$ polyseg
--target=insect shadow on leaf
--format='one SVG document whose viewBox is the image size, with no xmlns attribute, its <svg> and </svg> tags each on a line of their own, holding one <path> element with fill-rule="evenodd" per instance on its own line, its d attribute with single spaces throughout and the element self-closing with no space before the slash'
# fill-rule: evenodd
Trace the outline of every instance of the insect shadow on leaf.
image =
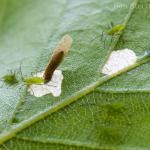
<svg viewBox="0 0 150 150">
<path fill-rule="evenodd" d="M 92 132 L 90 133 L 95 133 L 95 135 L 100 139 L 107 143 L 106 144 L 110 143 L 114 144 L 118 144 L 122 142 L 123 142 L 127 135 L 130 128 L 131 128 L 131 124 L 129 122 L 128 117 L 126 114 L 126 107 L 124 102 L 117 101 L 117 102 L 103 104 L 99 106 L 99 110 L 101 110 L 102 111 L 93 112 L 95 113 L 91 116 L 94 116 L 94 118 L 90 120 L 94 121 L 90 123 L 92 123 Z"/>
</svg>

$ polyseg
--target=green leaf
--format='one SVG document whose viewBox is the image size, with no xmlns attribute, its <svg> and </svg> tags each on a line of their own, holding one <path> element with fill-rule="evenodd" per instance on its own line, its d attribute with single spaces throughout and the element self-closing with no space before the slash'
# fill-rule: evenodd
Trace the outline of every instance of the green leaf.
<svg viewBox="0 0 150 150">
<path fill-rule="evenodd" d="M 53 49 L 62 36 L 67 33 L 72 36 L 74 41 L 71 49 L 69 55 L 59 69 L 63 71 L 64 78 L 62 88 L 62 93 L 60 97 L 56 98 L 51 95 L 47 95 L 40 98 L 36 98 L 30 95 L 26 90 L 26 86 L 21 84 L 11 87 L 4 85 L 0 90 L 0 130 L 1 132 L 0 137 L 1 149 L 60 149 L 84 149 L 88 150 L 95 149 L 117 149 L 130 150 L 141 149 L 145 150 L 150 148 L 149 140 L 150 136 L 149 132 L 150 98 L 149 58 L 126 69 L 110 76 L 103 76 L 100 72 L 102 67 L 105 63 L 111 51 L 117 49 L 130 48 L 134 50 L 139 56 L 144 54 L 145 50 L 149 49 L 149 10 L 148 5 L 150 0 L 125 0 L 127 1 L 113 0 L 102 1 L 96 0 L 87 0 L 83 1 L 65 0 L 60 1 L 56 0 L 26 0 L 14 1 L 1 0 L 0 3 L 0 49 L 1 53 L 0 58 L 0 76 L 6 75 L 9 70 L 17 70 L 22 63 L 22 74 L 27 77 L 33 72 L 44 70 L 51 55 Z M 93 39 L 101 34 L 101 33 L 111 21 L 116 23 L 125 25 L 125 30 L 115 38 L 112 44 L 110 44 L 110 37 L 107 38 L 106 47 L 104 50 L 104 45 L 100 38 Z"/>
</svg>

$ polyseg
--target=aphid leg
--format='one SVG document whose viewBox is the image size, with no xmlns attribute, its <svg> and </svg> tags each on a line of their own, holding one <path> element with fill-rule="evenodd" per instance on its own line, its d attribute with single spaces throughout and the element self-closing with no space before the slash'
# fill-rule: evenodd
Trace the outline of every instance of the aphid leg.
<svg viewBox="0 0 150 150">
<path fill-rule="evenodd" d="M 56 85 L 50 84 L 49 85 L 53 87 L 58 87 Z"/>
<path fill-rule="evenodd" d="M 15 77 L 17 73 L 17 72 L 15 69 L 14 72 L 12 73 Z"/>
<path fill-rule="evenodd" d="M 121 37 L 123 44 L 125 44 L 125 40 L 123 34 Z"/>
<path fill-rule="evenodd" d="M 15 73 L 11 70 L 9 70 L 10 74 L 14 74 Z"/>
<path fill-rule="evenodd" d="M 114 27 L 114 23 L 111 21 L 112 22 L 108 23 L 106 28 L 108 29 L 112 29 Z"/>
<path fill-rule="evenodd" d="M 22 63 L 20 63 L 19 70 L 20 75 L 21 77 L 22 82 L 24 79 L 22 72 Z"/>
<path fill-rule="evenodd" d="M 106 46 L 106 43 L 107 37 L 105 37 L 103 41 L 103 47 L 105 50 Z"/>
<path fill-rule="evenodd" d="M 100 36 L 102 38 L 100 40 L 102 41 L 104 37 L 104 32 L 103 30 Z"/>
<path fill-rule="evenodd" d="M 6 85 L 6 89 L 9 89 L 9 86 L 5 84 Z"/>
<path fill-rule="evenodd" d="M 104 40 L 103 45 L 104 50 L 106 46 L 106 40 Z"/>
<path fill-rule="evenodd" d="M 111 36 L 111 44 L 113 42 L 114 38 L 114 36 Z"/>
<path fill-rule="evenodd" d="M 92 42 L 98 39 L 100 35 L 99 35 L 95 37 L 90 41 Z"/>
<path fill-rule="evenodd" d="M 31 91 L 34 96 L 34 92 L 32 88 L 30 88 Z M 30 85 L 27 85 L 27 89 L 29 89 Z M 18 88 L 21 89 L 23 87 Z M 24 85 L 26 85 L 25 83 Z"/>
<path fill-rule="evenodd" d="M 34 96 L 35 94 L 32 88 L 31 87 L 31 91 Z"/>
<path fill-rule="evenodd" d="M 4 82 L 3 82 L 0 87 L 1 88 L 3 88 L 4 84 Z"/>
<path fill-rule="evenodd" d="M 22 65 L 21 67 L 22 64 L 20 62 L 20 68 L 19 69 L 22 81 L 24 78 L 23 79 L 22 69 Z"/>
<path fill-rule="evenodd" d="M 0 88 L 3 88 L 4 84 L 4 82 L 3 78 L 4 77 L 0 78 L 0 83 L 2 83 L 0 86 Z"/>
<path fill-rule="evenodd" d="M 122 38 L 121 42 L 122 40 L 122 44 L 125 44 L 125 40 Z"/>
<path fill-rule="evenodd" d="M 3 88 L 5 84 L 2 76 L 0 79 L 0 88 Z M 1 85 L 1 83 L 2 83 L 2 84 Z"/>
<path fill-rule="evenodd" d="M 114 42 L 113 41 L 113 36 L 111 36 L 110 43 Z"/>
<path fill-rule="evenodd" d="M 110 27 L 113 28 L 114 26 L 114 24 L 111 20 L 110 25 Z"/>
<path fill-rule="evenodd" d="M 34 76 L 35 74 L 35 72 L 31 72 L 31 76 Z M 41 72 L 40 70 L 39 72 Z"/>
<path fill-rule="evenodd" d="M 24 85 L 21 85 L 21 86 L 17 88 L 21 91 L 22 91 L 24 87 Z"/>
<path fill-rule="evenodd" d="M 96 40 L 100 37 L 100 41 L 102 41 L 104 36 L 104 31 L 101 31 L 103 32 L 99 35 L 93 38 L 91 41 L 92 42 Z"/>
<path fill-rule="evenodd" d="M 107 30 L 110 29 L 111 29 L 111 28 L 110 24 L 107 24 L 106 28 Z"/>
</svg>

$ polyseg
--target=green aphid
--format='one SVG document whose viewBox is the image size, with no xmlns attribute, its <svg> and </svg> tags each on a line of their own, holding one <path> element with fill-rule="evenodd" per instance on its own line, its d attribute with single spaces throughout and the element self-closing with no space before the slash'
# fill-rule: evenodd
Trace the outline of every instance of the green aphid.
<svg viewBox="0 0 150 150">
<path fill-rule="evenodd" d="M 3 76 L 2 80 L 3 78 L 4 83 L 8 84 L 9 85 L 13 85 L 18 83 L 19 82 L 16 76 L 16 75 L 15 71 L 14 73 L 7 74 L 4 76 Z"/>
<path fill-rule="evenodd" d="M 124 30 L 125 26 L 123 24 L 119 24 L 117 25 L 116 25 L 107 31 L 106 34 L 112 36 L 119 33 Z"/>
<path fill-rule="evenodd" d="M 43 84 L 45 80 L 43 78 L 39 77 L 28 77 L 24 79 L 25 84 L 29 86 L 33 84 Z"/>
</svg>

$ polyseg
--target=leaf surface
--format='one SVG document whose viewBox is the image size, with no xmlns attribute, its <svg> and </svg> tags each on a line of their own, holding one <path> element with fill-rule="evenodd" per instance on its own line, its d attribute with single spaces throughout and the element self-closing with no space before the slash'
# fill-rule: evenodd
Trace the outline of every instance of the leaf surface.
<svg viewBox="0 0 150 150">
<path fill-rule="evenodd" d="M 144 6 L 148 5 L 148 0 L 129 0 L 125 1 L 115 0 L 100 1 L 96 0 L 77 1 L 71 0 L 69 1 L 65 0 L 61 1 L 47 0 L 43 2 L 42 0 L 32 1 L 26 0 L 15 1 L 1 1 L 3 8 L 0 18 L 1 22 L 0 50 L 2 54 L 0 57 L 1 65 L 0 63 L 1 70 L 0 75 L 6 74 L 9 69 L 17 69 L 22 61 L 22 71 L 24 75 L 28 75 L 32 72 L 36 72 L 44 69 L 52 51 L 61 37 L 65 34 L 70 34 L 73 38 L 74 42 L 69 55 L 60 67 L 63 71 L 64 77 L 62 89 L 62 94 L 59 98 L 55 98 L 50 95 L 45 96 L 41 98 L 36 98 L 30 95 L 26 92 L 25 87 L 21 85 L 9 88 L 4 86 L 0 91 L 4 95 L 0 98 L 1 104 L 0 114 L 2 114 L 0 120 L 0 130 L 1 128 L 0 143 L 5 142 L 1 148 L 4 149 L 85 149 L 123 149 L 127 150 L 142 149 L 149 149 L 150 145 L 149 140 L 150 135 L 148 131 L 150 128 L 148 124 L 150 112 L 149 95 L 150 82 L 149 75 L 149 63 L 140 66 L 129 72 L 125 72 L 121 75 L 109 81 L 106 80 L 103 85 L 99 85 L 99 81 L 103 80 L 103 76 L 99 73 L 107 59 L 111 50 L 125 48 L 127 47 L 133 49 L 138 55 L 142 55 L 148 47 L 149 38 L 148 21 L 149 9 L 133 8 L 129 6 L 132 4 L 139 6 Z M 108 42 L 105 50 L 102 43 L 99 39 L 92 41 L 92 39 L 99 35 L 105 28 L 110 21 L 120 23 L 124 22 L 126 26 L 125 31 L 120 39 L 117 38 L 112 45 Z M 114 4 L 122 4 L 123 8 L 117 8 Z M 123 38 L 125 42 L 122 42 Z M 11 53 L 11 59 L 9 58 Z M 22 130 L 27 127 L 29 128 Z"/>
</svg>

